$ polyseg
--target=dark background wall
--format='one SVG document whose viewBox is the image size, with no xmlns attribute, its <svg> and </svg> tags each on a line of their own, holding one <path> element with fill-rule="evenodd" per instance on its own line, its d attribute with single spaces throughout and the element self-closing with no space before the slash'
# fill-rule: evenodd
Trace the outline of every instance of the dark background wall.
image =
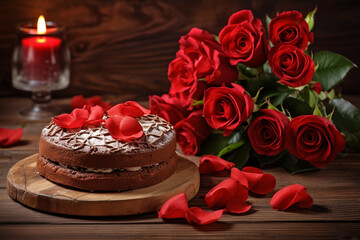
<svg viewBox="0 0 360 240">
<path fill-rule="evenodd" d="M 11 85 L 11 57 L 16 37 L 15 28 L 19 22 L 37 19 L 40 14 L 44 14 L 47 20 L 64 23 L 67 28 L 67 36 L 72 59 L 71 68 L 71 84 L 68 89 L 55 93 L 55 97 L 69 97 L 75 94 L 83 94 L 88 96 L 96 94 L 102 95 L 115 94 L 131 98 L 146 99 L 148 94 L 160 94 L 168 91 L 167 68 L 168 64 L 175 56 L 178 46 L 177 40 L 191 28 L 196 26 L 216 34 L 223 28 L 231 14 L 242 9 L 251 9 L 256 17 L 264 21 L 266 12 L 272 19 L 278 11 L 293 10 L 299 10 L 305 15 L 317 5 L 318 9 L 315 20 L 315 41 L 310 49 L 316 51 L 325 49 L 345 55 L 359 66 L 360 62 L 360 0 L 306 0 L 300 1 L 278 0 L 237 0 L 233 1 L 207 0 L 183 0 L 179 1 L 151 0 L 116 1 L 94 0 L 74 0 L 70 1 L 58 0 L 1 0 L 0 8 L 0 96 L 19 96 L 27 94 L 13 89 Z M 342 86 L 344 93 L 351 94 L 360 94 L 360 72 L 358 68 L 350 72 Z"/>
</svg>

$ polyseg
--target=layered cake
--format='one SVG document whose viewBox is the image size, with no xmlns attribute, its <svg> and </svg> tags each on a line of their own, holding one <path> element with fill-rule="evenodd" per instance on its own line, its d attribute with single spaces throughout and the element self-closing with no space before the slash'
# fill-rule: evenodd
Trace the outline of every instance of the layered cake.
<svg viewBox="0 0 360 240">
<path fill-rule="evenodd" d="M 168 122 L 156 115 L 151 114 L 135 103 L 125 105 L 116 106 L 101 115 L 102 110 L 86 107 L 70 114 L 64 114 L 54 118 L 42 131 L 40 139 L 39 152 L 37 163 L 38 172 L 44 177 L 56 183 L 74 188 L 91 191 L 120 191 L 145 187 L 159 183 L 173 174 L 176 168 L 176 138 L 174 129 Z"/>
</svg>

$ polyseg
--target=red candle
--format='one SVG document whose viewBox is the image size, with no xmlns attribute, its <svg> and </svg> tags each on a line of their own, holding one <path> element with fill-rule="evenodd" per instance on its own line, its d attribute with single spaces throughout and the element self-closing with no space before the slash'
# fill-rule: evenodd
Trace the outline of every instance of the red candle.
<svg viewBox="0 0 360 240">
<path fill-rule="evenodd" d="M 45 36 L 40 35 L 46 33 L 46 27 L 45 20 L 41 21 L 39 16 L 37 32 L 37 36 L 33 37 L 26 38 L 22 40 L 23 55 L 22 58 L 23 76 L 29 81 L 50 81 L 58 79 L 60 72 L 60 51 L 61 39 L 53 37 Z"/>
</svg>

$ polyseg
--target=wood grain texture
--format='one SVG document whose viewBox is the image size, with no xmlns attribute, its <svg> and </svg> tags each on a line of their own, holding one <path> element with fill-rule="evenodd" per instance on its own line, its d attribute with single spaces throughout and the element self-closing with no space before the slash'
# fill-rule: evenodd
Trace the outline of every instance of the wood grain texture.
<svg viewBox="0 0 360 240">
<path fill-rule="evenodd" d="M 286 240 L 293 239 L 320 240 L 343 239 L 358 239 L 360 234 L 360 227 L 358 223 L 349 222 L 347 223 L 310 223 L 306 222 L 290 223 L 285 222 L 279 223 L 250 223 L 237 221 L 229 223 L 219 222 L 204 226 L 189 225 L 179 220 L 177 223 L 169 224 L 135 224 L 131 225 L 127 224 L 122 225 L 118 224 L 113 224 L 109 225 L 105 224 L 89 225 L 53 225 L 49 226 L 45 225 L 6 225 L 0 226 L 0 238 L 5 239 L 60 239 L 59 236 L 63 239 L 158 239 L 212 239 L 216 240 L 220 239 L 224 240 L 231 239 L 260 239 L 281 239 Z"/>
<path fill-rule="evenodd" d="M 160 94 L 168 91 L 167 68 L 169 62 L 173 59 L 178 48 L 178 39 L 193 27 L 199 27 L 217 35 L 226 24 L 228 17 L 233 13 L 242 9 L 251 9 L 256 17 L 264 20 L 267 13 L 272 18 L 279 11 L 291 10 L 296 9 L 305 14 L 318 6 L 314 31 L 315 41 L 311 46 L 311 50 L 315 51 L 327 49 L 345 55 L 359 66 L 360 62 L 360 24 L 358 16 L 360 9 L 360 2 L 356 0 L 345 0 L 341 1 L 329 0 L 311 0 L 299 1 L 275 0 L 246 0 L 242 1 L 228 0 L 211 0 L 207 1 L 193 0 L 174 1 L 156 0 L 114 0 L 110 1 L 92 0 L 88 1 L 82 0 L 67 1 L 57 0 L 48 1 L 36 0 L 31 1 L 23 0 L 5 0 L 0 2 L 0 28 L 2 33 L 0 37 L 0 96 L 26 96 L 25 92 L 17 91 L 11 87 L 11 76 L 10 61 L 16 37 L 15 28 L 17 23 L 36 19 L 40 14 L 44 14 L 50 20 L 64 23 L 67 27 L 68 42 L 72 57 L 71 72 L 71 84 L 68 89 L 55 93 L 56 97 L 71 96 L 75 94 L 95 95 L 118 94 L 130 99 L 145 100 L 149 94 Z M 342 85 L 345 93 L 359 94 L 360 90 L 360 71 L 356 69 L 350 72 L 347 79 Z"/>
<path fill-rule="evenodd" d="M 7 190 L 9 195 L 12 199 L 32 208 L 44 211 L 61 214 L 84 216 L 107 216 L 130 215 L 135 215 L 159 210 L 165 201 L 178 194 L 185 193 L 189 201 L 197 194 L 200 184 L 200 177 L 198 169 L 196 165 L 190 161 L 182 154 L 178 154 L 178 161 L 177 168 L 173 175 L 162 182 L 152 186 L 128 191 L 103 193 L 95 193 L 80 191 L 64 187 L 51 182 L 39 175 L 36 169 L 36 161 L 39 154 L 34 154 L 16 163 L 9 171 L 7 178 Z"/>
<path fill-rule="evenodd" d="M 26 103 L 29 99 L 13 98 L 0 98 L 0 127 L 17 127 L 25 123 L 24 135 L 19 143 L 9 148 L 0 148 L 0 239 L 64 239 L 68 238 L 89 239 L 107 239 L 111 238 L 136 239 L 287 239 L 360 239 L 360 186 L 360 153 L 347 151 L 345 155 L 317 172 L 293 175 L 281 168 L 264 169 L 264 171 L 273 174 L 277 180 L 277 185 L 274 191 L 262 197 L 250 194 L 248 201 L 252 204 L 253 210 L 246 214 L 238 215 L 224 214 L 220 221 L 206 226 L 188 225 L 183 220 L 166 222 L 158 218 L 155 212 L 134 216 L 86 217 L 51 214 L 26 207 L 12 200 L 8 195 L 6 189 L 6 176 L 10 168 L 21 159 L 38 151 L 38 140 L 41 130 L 47 122 L 37 122 L 25 120 L 17 116 L 17 109 Z M 307 187 L 309 193 L 314 199 L 314 206 L 309 209 L 301 209 L 293 208 L 286 211 L 276 211 L 271 208 L 269 202 L 274 193 L 281 188 L 294 183 L 299 183 Z M 204 196 L 213 186 L 226 178 L 228 173 L 216 174 L 218 175 L 201 175 L 200 191 L 189 203 L 190 207 L 200 207 L 210 212 L 205 203 Z M 360 106 L 360 96 L 353 95 L 344 97 L 352 101 L 355 105 Z M 70 100 L 66 99 L 55 100 L 55 104 L 68 108 Z M 124 100 L 121 96 L 108 95 L 106 99 L 116 103 Z M 192 156 L 191 160 L 197 163 L 198 158 Z"/>
<path fill-rule="evenodd" d="M 248 202 L 252 204 L 253 208 L 250 213 L 242 216 L 226 214 L 222 217 L 222 221 L 229 222 L 240 220 L 250 222 L 271 222 L 324 221 L 360 221 L 360 201 L 360 189 L 358 185 L 360 181 L 359 166 L 359 155 L 349 155 L 337 160 L 337 161 L 321 170 L 321 171 L 291 176 L 288 172 L 280 168 L 265 169 L 264 171 L 274 175 L 277 180 L 277 185 L 274 191 L 264 196 L 249 195 Z M 314 198 L 314 206 L 309 209 L 299 209 L 295 208 L 288 211 L 276 211 L 272 209 L 269 203 L 271 198 L 275 192 L 286 186 L 299 183 L 307 187 L 307 191 Z M 0 190 L 0 215 L 5 217 L 0 219 L 0 223 L 15 223 L 20 221 L 24 223 L 39 222 L 57 223 L 59 218 L 46 214 L 40 214 L 23 207 L 13 201 L 9 201 L 9 198 L 4 190 Z M 194 206 L 210 210 L 206 205 L 204 198 L 205 194 L 214 186 L 221 181 L 227 178 L 226 176 L 219 177 L 212 175 L 201 175 L 201 187 L 199 193 L 189 202 L 190 206 Z M 116 222 L 128 222 L 132 220 L 125 218 L 105 218 L 104 220 L 108 220 Z M 78 222 L 78 219 L 68 219 L 60 220 L 69 223 Z M 156 218 L 156 214 L 149 215 L 151 218 Z M 152 220 L 158 222 L 156 219 Z"/>
</svg>

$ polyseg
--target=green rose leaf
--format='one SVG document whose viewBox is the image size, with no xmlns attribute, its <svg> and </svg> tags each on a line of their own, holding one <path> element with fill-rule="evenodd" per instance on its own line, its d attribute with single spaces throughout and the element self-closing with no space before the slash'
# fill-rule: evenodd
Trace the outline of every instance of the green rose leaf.
<svg viewBox="0 0 360 240">
<path fill-rule="evenodd" d="M 316 103 L 313 114 L 314 115 L 318 116 L 323 117 L 322 113 L 319 108 L 317 104 Z"/>
<path fill-rule="evenodd" d="M 351 148 L 358 149 L 360 150 L 360 110 L 355 106 L 349 102 L 341 98 L 337 98 L 339 99 L 334 99 L 330 101 L 327 107 L 327 112 L 330 113 L 333 111 L 332 120 L 335 125 L 339 130 L 345 134 L 346 145 Z"/>
<path fill-rule="evenodd" d="M 306 172 L 319 170 L 319 168 L 317 168 L 312 165 L 308 162 L 297 158 L 291 155 L 290 153 L 286 152 L 279 161 L 279 165 L 283 167 L 287 170 L 292 174 L 296 174 Z"/>
<path fill-rule="evenodd" d="M 257 94 L 258 90 L 262 88 L 259 94 L 257 103 L 263 103 L 269 97 L 271 102 L 275 107 L 279 105 L 283 102 L 285 98 L 296 91 L 295 89 L 285 86 L 281 84 L 277 83 L 278 79 L 275 75 L 265 72 L 257 77 L 249 80 L 247 86 L 247 91 L 253 96 Z"/>
<path fill-rule="evenodd" d="M 263 66 L 264 70 L 264 72 L 268 73 L 272 73 L 272 70 L 267 60 Z"/>
<path fill-rule="evenodd" d="M 299 98 L 305 102 L 307 102 L 311 108 L 314 108 L 315 104 L 317 104 L 319 98 L 318 94 L 314 91 L 310 89 L 308 88 L 310 87 L 306 87 L 302 89 L 299 95 Z"/>
<path fill-rule="evenodd" d="M 231 152 L 245 144 L 244 140 L 239 142 L 233 143 L 227 146 L 220 150 L 220 152 L 218 154 L 219 157 L 223 157 L 222 156 L 227 154 Z"/>
<path fill-rule="evenodd" d="M 327 107 L 327 113 L 331 113 L 335 107 L 334 113 L 333 114 L 332 119 L 335 125 L 338 129 L 339 130 L 344 133 L 354 133 L 360 131 L 360 109 L 344 99 L 340 98 L 338 98 L 330 101 Z"/>
<path fill-rule="evenodd" d="M 266 25 L 269 31 L 269 25 L 272 20 L 269 16 L 270 15 L 266 14 Z"/>
<path fill-rule="evenodd" d="M 305 102 L 299 99 L 290 97 L 288 98 L 286 98 L 283 103 L 284 108 L 288 110 L 291 114 L 292 117 L 294 117 L 302 115 L 310 115 L 313 113 L 313 109 Z"/>
<path fill-rule="evenodd" d="M 200 155 L 205 155 L 209 154 L 214 155 L 218 155 L 219 152 L 228 145 L 236 143 L 242 141 L 239 139 L 241 139 L 244 133 L 244 129 L 240 129 L 240 131 L 233 132 L 233 133 L 226 137 L 225 137 L 220 133 L 214 133 L 209 136 L 205 140 L 201 145 L 200 150 Z"/>
<path fill-rule="evenodd" d="M 214 34 L 213 35 L 213 36 L 218 43 L 219 41 L 219 36 Z"/>
<path fill-rule="evenodd" d="M 308 23 L 309 29 L 310 32 L 313 28 L 314 26 L 314 17 L 317 10 L 317 7 L 315 7 L 315 9 L 311 12 L 309 12 L 305 18 L 305 21 Z"/>
<path fill-rule="evenodd" d="M 323 90 L 328 90 L 341 82 L 349 71 L 351 69 L 357 66 L 346 58 L 338 54 L 332 52 L 326 51 L 322 51 L 314 54 L 313 59 L 314 63 L 319 65 L 318 70 L 314 73 L 313 80 L 319 82 L 320 82 Z"/>
<path fill-rule="evenodd" d="M 345 135 L 345 140 L 348 147 L 355 149 L 360 150 L 360 130 L 359 132 L 353 133 L 354 134 L 350 133 L 349 133 Z"/>
<path fill-rule="evenodd" d="M 248 161 L 251 148 L 251 144 L 250 143 L 246 143 L 234 151 L 227 155 L 226 160 L 235 163 L 235 168 L 241 169 L 247 162 Z"/>
<path fill-rule="evenodd" d="M 272 164 L 276 162 L 283 157 L 283 156 L 285 152 L 283 152 L 275 156 L 268 156 L 257 154 L 255 151 L 254 155 L 256 158 L 261 167 Z"/>
<path fill-rule="evenodd" d="M 252 78 L 256 76 L 256 69 L 252 68 L 250 68 L 242 64 L 238 64 L 237 66 L 239 73 L 239 80 L 242 80 Z"/>
</svg>

